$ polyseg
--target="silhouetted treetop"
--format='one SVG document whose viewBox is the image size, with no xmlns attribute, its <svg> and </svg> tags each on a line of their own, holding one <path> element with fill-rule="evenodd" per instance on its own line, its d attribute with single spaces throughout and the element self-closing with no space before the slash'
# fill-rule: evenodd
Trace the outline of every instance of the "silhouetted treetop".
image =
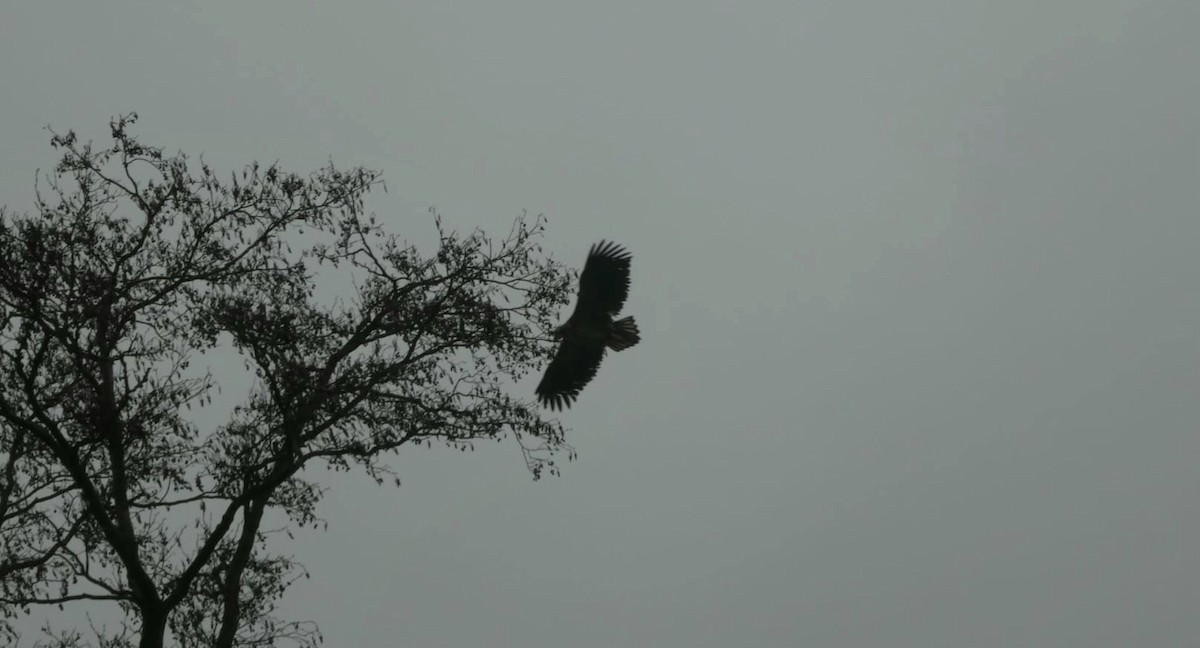
<svg viewBox="0 0 1200 648">
<path fill-rule="evenodd" d="M 62 159 L 39 189 L 33 215 L 0 211 L 0 605 L 7 616 L 35 605 L 114 600 L 136 624 L 96 632 L 105 645 L 167 646 L 168 633 L 179 646 L 246 646 L 286 641 L 310 646 L 320 640 L 313 626 L 275 619 L 274 603 L 302 569 L 270 549 L 263 514 L 278 509 L 297 524 L 312 524 L 321 491 L 302 471 L 316 462 L 343 470 L 356 465 L 380 482 L 392 477 L 385 457 L 404 445 L 440 443 L 468 449 L 474 441 L 508 438 L 519 444 L 535 477 L 554 469 L 555 452 L 570 452 L 559 423 L 542 419 L 533 400 L 512 397 L 512 382 L 542 367 L 554 349 L 545 337 L 568 299 L 574 274 L 545 255 L 537 244 L 545 220 L 518 218 L 502 236 L 448 231 L 438 216 L 405 227 L 436 227 L 439 243 L 428 255 L 394 235 L 365 210 L 364 197 L 382 184 L 378 172 L 328 166 L 306 177 L 257 163 L 226 177 L 204 163 L 140 143 L 131 133 L 135 114 L 111 122 L 112 145 L 99 149 L 69 133 L 52 136 Z M 253 375 L 253 387 L 219 425 L 200 428 L 194 409 L 209 404 L 220 375 L 245 369 Z M 68 632 L 57 636 L 58 645 L 81 645 L 82 637 Z M 217 358 L 242 364 L 206 369 Z"/>
</svg>

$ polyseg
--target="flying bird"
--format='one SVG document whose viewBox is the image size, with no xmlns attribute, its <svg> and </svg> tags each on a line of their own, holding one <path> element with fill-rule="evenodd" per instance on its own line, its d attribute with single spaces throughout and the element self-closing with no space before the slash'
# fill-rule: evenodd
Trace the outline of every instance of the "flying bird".
<svg viewBox="0 0 1200 648">
<path fill-rule="evenodd" d="M 607 349 L 619 352 L 640 342 L 640 334 L 632 315 L 614 321 L 626 300 L 629 288 L 631 255 L 618 245 L 603 240 L 592 247 L 580 276 L 577 304 L 573 313 L 566 322 L 553 331 L 553 336 L 561 342 L 536 391 L 538 399 L 543 405 L 555 410 L 568 408 L 583 389 L 595 376 Z"/>
</svg>

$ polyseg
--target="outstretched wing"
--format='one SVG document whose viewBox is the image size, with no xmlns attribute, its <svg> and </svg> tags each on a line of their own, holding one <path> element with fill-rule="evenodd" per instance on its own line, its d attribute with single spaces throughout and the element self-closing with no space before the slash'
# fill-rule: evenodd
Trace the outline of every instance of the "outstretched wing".
<svg viewBox="0 0 1200 648">
<path fill-rule="evenodd" d="M 628 295 L 630 276 L 631 255 L 621 247 L 613 243 L 602 241 L 591 248 L 579 281 L 579 292 L 577 310 L 583 312 L 604 312 L 614 316 L 619 313 Z"/>
<path fill-rule="evenodd" d="M 561 410 L 569 407 L 581 391 L 595 376 L 603 358 L 605 347 L 602 341 L 593 341 L 574 336 L 567 336 L 561 342 L 555 356 L 549 365 L 536 391 L 538 399 L 543 405 L 555 410 Z"/>
</svg>

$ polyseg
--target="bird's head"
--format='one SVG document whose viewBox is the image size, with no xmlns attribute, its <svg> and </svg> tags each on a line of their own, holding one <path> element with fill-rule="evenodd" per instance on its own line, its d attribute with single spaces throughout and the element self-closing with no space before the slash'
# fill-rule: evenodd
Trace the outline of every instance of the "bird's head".
<svg viewBox="0 0 1200 648">
<path fill-rule="evenodd" d="M 565 336 L 566 332 L 566 323 L 557 327 L 551 331 L 552 338 L 559 340 Z"/>
</svg>

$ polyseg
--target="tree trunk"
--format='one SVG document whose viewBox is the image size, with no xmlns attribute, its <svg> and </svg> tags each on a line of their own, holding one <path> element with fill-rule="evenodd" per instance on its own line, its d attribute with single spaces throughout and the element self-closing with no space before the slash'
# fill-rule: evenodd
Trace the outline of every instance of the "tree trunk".
<svg viewBox="0 0 1200 648">
<path fill-rule="evenodd" d="M 165 634 L 167 623 L 167 614 L 156 611 L 150 612 L 146 611 L 142 611 L 142 620 L 141 635 L 139 643 L 139 648 L 163 648 L 165 639 Z"/>
</svg>

